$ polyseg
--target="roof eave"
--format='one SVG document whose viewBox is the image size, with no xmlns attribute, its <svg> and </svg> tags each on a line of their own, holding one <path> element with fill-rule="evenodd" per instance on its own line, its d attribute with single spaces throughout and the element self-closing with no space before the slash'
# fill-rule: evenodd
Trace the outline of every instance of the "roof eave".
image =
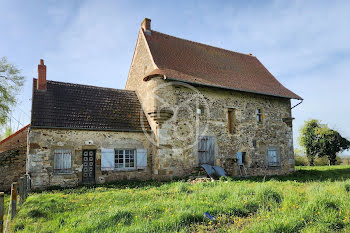
<svg viewBox="0 0 350 233">
<path fill-rule="evenodd" d="M 35 126 L 31 125 L 30 128 L 37 129 L 54 129 L 71 130 L 82 130 L 99 131 L 106 131 L 123 132 L 145 132 L 150 133 L 153 131 L 151 130 L 145 130 L 127 129 L 115 129 L 97 128 L 90 128 L 72 127 L 64 127 L 46 126 Z"/>
<path fill-rule="evenodd" d="M 286 96 L 276 95 L 268 93 L 258 92 L 245 90 L 234 88 L 227 87 L 215 85 L 206 84 L 184 80 L 171 77 L 167 76 L 167 79 L 170 80 L 187 83 L 190 84 L 204 86 L 218 88 L 222 89 L 231 90 L 248 93 L 258 94 L 261 95 L 277 97 L 281 98 L 294 99 L 299 100 L 303 100 L 303 98 L 295 96 L 296 97 Z M 142 80 L 147 81 L 152 78 L 158 76 L 164 76 L 164 74 L 160 74 L 160 73 L 158 74 L 154 74 L 146 76 L 146 77 Z"/>
</svg>

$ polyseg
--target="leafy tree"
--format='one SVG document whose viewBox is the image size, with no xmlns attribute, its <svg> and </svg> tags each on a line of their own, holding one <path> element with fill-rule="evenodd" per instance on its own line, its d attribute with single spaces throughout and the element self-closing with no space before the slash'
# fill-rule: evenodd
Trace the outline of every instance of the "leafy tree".
<svg viewBox="0 0 350 233">
<path fill-rule="evenodd" d="M 329 129 L 326 125 L 325 127 L 319 128 L 316 132 L 318 136 L 319 151 L 318 154 L 319 157 L 327 156 L 329 161 L 330 166 L 331 165 L 335 165 L 337 160 L 336 155 L 338 153 L 350 148 L 350 141 L 349 141 L 345 138 L 344 138 L 335 130 Z"/>
<path fill-rule="evenodd" d="M 317 129 L 321 127 L 321 125 L 319 121 L 315 119 L 311 119 L 313 120 L 305 121 L 304 125 L 300 130 L 299 143 L 303 148 L 304 149 L 309 162 L 310 166 L 313 166 L 314 164 L 315 157 L 317 156 L 319 149 L 319 145 L 317 142 L 318 137 L 317 133 Z"/>
<path fill-rule="evenodd" d="M 13 131 L 11 127 L 7 127 L 3 133 L 1 134 L 0 135 L 0 141 L 4 139 L 5 138 L 6 138 L 14 133 L 13 132 Z"/>
<path fill-rule="evenodd" d="M 24 77 L 20 75 L 20 70 L 13 65 L 9 63 L 6 57 L 2 57 L 0 60 L 0 126 L 6 123 L 10 108 L 14 105 L 16 101 L 15 97 L 18 92 L 24 83 Z"/>
<path fill-rule="evenodd" d="M 13 134 L 12 128 L 11 127 L 7 127 L 5 131 L 5 138 L 8 137 Z"/>
</svg>

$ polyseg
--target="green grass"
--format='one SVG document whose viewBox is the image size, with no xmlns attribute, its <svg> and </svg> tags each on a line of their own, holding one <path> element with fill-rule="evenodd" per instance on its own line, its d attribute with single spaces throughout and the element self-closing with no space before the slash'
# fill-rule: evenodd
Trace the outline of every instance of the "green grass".
<svg viewBox="0 0 350 233">
<path fill-rule="evenodd" d="M 335 167 L 299 167 L 293 175 L 267 178 L 261 177 L 256 177 L 245 179 L 224 180 L 206 183 L 191 184 L 182 181 L 164 182 L 125 182 L 97 187 L 56 190 L 31 194 L 11 225 L 11 231 L 28 232 L 213 232 L 350 232 L 350 166 L 337 166 Z M 202 216 L 205 211 L 217 218 L 211 221 Z"/>
</svg>

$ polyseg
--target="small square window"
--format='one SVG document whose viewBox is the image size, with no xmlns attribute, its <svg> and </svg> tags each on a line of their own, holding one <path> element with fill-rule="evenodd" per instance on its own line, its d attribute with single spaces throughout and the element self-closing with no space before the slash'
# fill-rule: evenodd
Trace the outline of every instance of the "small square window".
<svg viewBox="0 0 350 233">
<path fill-rule="evenodd" d="M 204 107 L 203 106 L 199 106 L 196 110 L 197 115 L 204 115 L 205 111 L 204 112 Z"/>
<path fill-rule="evenodd" d="M 135 168 L 135 150 L 131 149 L 128 149 L 124 150 L 115 150 L 115 168 L 118 169 L 126 169 Z"/>
</svg>

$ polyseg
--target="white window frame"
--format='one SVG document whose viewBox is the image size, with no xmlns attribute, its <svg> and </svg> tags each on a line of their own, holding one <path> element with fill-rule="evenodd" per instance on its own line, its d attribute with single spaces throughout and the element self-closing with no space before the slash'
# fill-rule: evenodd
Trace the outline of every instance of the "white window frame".
<svg viewBox="0 0 350 233">
<path fill-rule="evenodd" d="M 59 174 L 70 174 L 72 171 L 72 164 L 71 160 L 72 156 L 72 150 L 70 149 L 55 149 L 54 152 L 54 173 Z M 65 162 L 59 162 L 63 160 Z"/>
<path fill-rule="evenodd" d="M 268 166 L 271 167 L 279 167 L 280 165 L 280 157 L 278 148 L 275 147 L 271 147 L 267 149 L 267 158 Z M 270 153 L 268 152 L 272 151 L 276 152 L 276 161 L 271 161 L 270 158 Z"/>
<path fill-rule="evenodd" d="M 137 150 L 135 149 L 115 149 L 115 155 L 114 157 L 115 161 L 114 170 L 134 170 L 136 169 L 137 157 Z M 133 167 L 126 167 L 126 155 L 127 155 L 126 151 L 133 151 Z M 122 167 L 117 167 L 122 163 L 117 162 L 117 153 L 118 151 L 122 151 L 123 153 L 123 162 Z M 130 164 L 130 161 L 129 162 Z"/>
</svg>

